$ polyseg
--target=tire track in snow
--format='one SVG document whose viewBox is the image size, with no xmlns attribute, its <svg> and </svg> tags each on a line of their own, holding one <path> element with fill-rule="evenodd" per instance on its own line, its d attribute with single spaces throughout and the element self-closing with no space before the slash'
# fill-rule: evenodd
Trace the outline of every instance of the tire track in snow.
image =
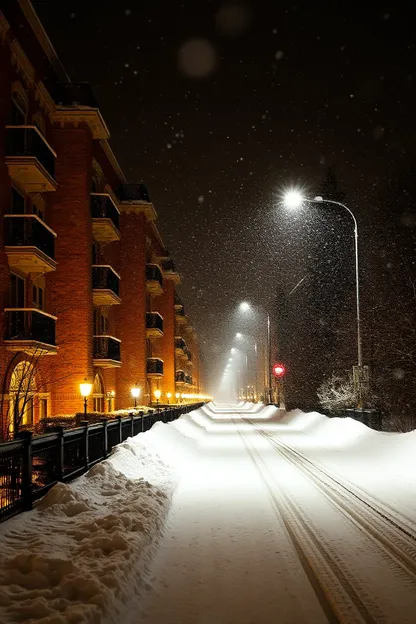
<svg viewBox="0 0 416 624">
<path fill-rule="evenodd" d="M 336 554 L 326 547 L 320 535 L 312 529 L 303 512 L 288 496 L 277 482 L 268 465 L 255 447 L 249 443 L 247 436 L 236 428 L 253 462 L 259 473 L 271 499 L 277 515 L 283 522 L 297 552 L 301 563 L 322 608 L 328 620 L 329 624 L 347 622 L 351 624 L 379 624 L 386 621 L 385 616 L 363 587 L 356 589 L 354 585 L 354 576 L 345 572 L 337 561 Z M 236 421 L 232 419 L 235 426 Z"/>
<path fill-rule="evenodd" d="M 333 504 L 348 518 L 352 521 L 374 541 L 385 550 L 391 559 L 416 583 L 416 541 L 415 534 L 411 527 L 400 525 L 399 520 L 390 514 L 387 508 L 370 496 L 366 501 L 364 492 L 358 490 L 351 484 L 347 483 L 340 477 L 332 473 L 275 436 L 270 436 L 266 430 L 252 421 L 248 421 L 278 452 L 294 466 Z"/>
</svg>

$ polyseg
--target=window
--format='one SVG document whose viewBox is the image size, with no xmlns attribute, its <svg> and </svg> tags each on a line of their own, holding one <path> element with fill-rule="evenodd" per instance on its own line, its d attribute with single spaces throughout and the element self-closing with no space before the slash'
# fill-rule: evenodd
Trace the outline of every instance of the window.
<svg viewBox="0 0 416 624">
<path fill-rule="evenodd" d="M 11 204 L 10 206 L 11 214 L 25 214 L 26 208 L 26 200 L 24 196 L 16 189 L 12 186 L 11 193 Z"/>
<path fill-rule="evenodd" d="M 97 374 L 94 379 L 93 390 L 93 398 L 94 412 L 105 412 L 104 390 L 103 386 L 102 381 L 99 375 Z"/>
<path fill-rule="evenodd" d="M 108 330 L 109 324 L 108 317 L 104 314 L 99 309 L 95 309 L 94 314 L 94 329 L 96 335 L 108 335 Z"/>
<path fill-rule="evenodd" d="M 37 128 L 44 137 L 46 133 L 45 121 L 41 113 L 38 112 L 33 115 L 33 125 L 37 127 Z"/>
<path fill-rule="evenodd" d="M 39 401 L 39 415 L 40 419 L 46 419 L 48 415 L 48 400 L 45 398 L 41 398 Z"/>
<path fill-rule="evenodd" d="M 21 125 L 25 125 L 27 116 L 27 100 L 21 87 L 19 90 L 14 90 L 12 96 L 11 124 L 16 126 Z"/>
<path fill-rule="evenodd" d="M 25 280 L 13 273 L 11 273 L 10 278 L 10 308 L 25 308 Z"/>
<path fill-rule="evenodd" d="M 32 301 L 33 307 L 43 310 L 44 308 L 44 291 L 42 287 L 36 285 L 32 285 Z"/>
<path fill-rule="evenodd" d="M 33 214 L 37 215 L 40 219 L 44 221 L 45 219 L 45 204 L 42 198 L 38 196 L 34 197 L 36 198 L 32 198 L 32 210 Z"/>
<path fill-rule="evenodd" d="M 19 399 L 19 412 L 21 415 L 21 424 L 25 426 L 29 426 L 33 425 L 33 397 L 24 397 Z"/>
</svg>

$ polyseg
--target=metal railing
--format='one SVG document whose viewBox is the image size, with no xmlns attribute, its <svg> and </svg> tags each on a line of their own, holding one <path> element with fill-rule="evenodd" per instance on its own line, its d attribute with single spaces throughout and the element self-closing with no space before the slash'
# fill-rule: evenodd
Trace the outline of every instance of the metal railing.
<svg viewBox="0 0 416 624">
<path fill-rule="evenodd" d="M 91 193 L 90 199 L 90 203 L 91 217 L 94 219 L 101 219 L 106 218 L 111 220 L 116 228 L 119 229 L 119 213 L 111 198 L 109 194 L 103 194 Z"/>
<path fill-rule="evenodd" d="M 55 237 L 53 233 L 36 215 L 32 214 L 14 215 L 9 214 L 5 216 L 5 246 L 31 246 L 36 247 L 52 259 L 55 259 L 54 249 L 55 241 Z"/>
<path fill-rule="evenodd" d="M 146 188 L 143 184 L 129 183 L 120 186 L 117 190 L 117 195 L 120 201 L 124 202 L 128 202 L 143 201 L 150 203 L 150 198 L 148 192 Z"/>
<path fill-rule="evenodd" d="M 6 309 L 7 318 L 6 331 L 6 340 L 18 341 L 19 340 L 25 341 L 30 340 L 36 341 L 55 346 L 55 337 L 56 317 L 48 314 L 40 310 L 30 309 Z"/>
<path fill-rule="evenodd" d="M 153 264 L 147 264 L 146 267 L 146 280 L 149 281 L 157 281 L 163 289 L 163 277 L 159 267 L 157 265 Z"/>
<path fill-rule="evenodd" d="M 42 135 L 35 126 L 6 126 L 6 157 L 35 157 L 53 179 L 55 176 L 55 154 Z"/>
<path fill-rule="evenodd" d="M 147 312 L 146 315 L 146 329 L 157 329 L 163 332 L 163 317 L 159 314 L 161 313 L 153 312 Z"/>
<path fill-rule="evenodd" d="M 175 372 L 175 382 L 180 383 L 185 383 L 186 379 L 185 371 L 179 370 Z"/>
<path fill-rule="evenodd" d="M 139 416 L 119 417 L 114 420 L 103 419 L 102 423 L 89 425 L 87 421 L 82 421 L 79 428 L 67 430 L 58 426 L 54 431 L 41 436 L 33 436 L 32 432 L 20 432 L 17 440 L 0 444 L 0 523 L 23 511 L 31 509 L 34 502 L 41 497 L 58 481 L 67 482 L 81 475 L 94 465 L 107 457 L 115 446 L 129 437 L 148 430 L 158 421 L 167 423 L 190 411 L 201 407 L 204 403 L 195 403 L 146 414 L 140 411 Z"/>
<path fill-rule="evenodd" d="M 93 351 L 93 359 L 98 360 L 112 360 L 117 362 L 121 362 L 121 341 L 111 336 L 103 335 L 99 336 L 94 336 Z"/>
<path fill-rule="evenodd" d="M 93 265 L 92 270 L 92 285 L 93 289 L 102 290 L 110 290 L 119 297 L 119 290 L 120 278 L 110 266 L 102 265 Z"/>
<path fill-rule="evenodd" d="M 149 358 L 147 359 L 146 368 L 147 374 L 150 374 L 163 375 L 163 360 L 162 360 L 158 358 Z"/>
<path fill-rule="evenodd" d="M 186 349 L 186 344 L 183 338 L 177 337 L 175 337 L 175 349 L 183 351 L 185 355 Z"/>
<path fill-rule="evenodd" d="M 86 106 L 92 108 L 100 108 L 89 83 L 85 82 L 81 83 L 72 83 L 57 83 L 51 87 L 53 97 L 57 105 L 64 106 Z"/>
</svg>

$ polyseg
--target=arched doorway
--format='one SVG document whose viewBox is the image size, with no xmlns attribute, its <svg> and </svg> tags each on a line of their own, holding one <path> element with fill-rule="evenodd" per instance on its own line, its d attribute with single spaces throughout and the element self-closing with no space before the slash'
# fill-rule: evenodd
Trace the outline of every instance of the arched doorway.
<svg viewBox="0 0 416 624">
<path fill-rule="evenodd" d="M 9 390 L 9 405 L 8 428 L 10 433 L 16 432 L 22 427 L 31 427 L 34 423 L 34 405 L 37 389 L 35 368 L 31 362 L 27 361 L 21 361 L 15 367 L 11 375 Z"/>
<path fill-rule="evenodd" d="M 93 392 L 93 398 L 94 412 L 105 412 L 105 404 L 104 397 L 105 399 L 104 390 L 104 384 L 101 376 L 98 372 L 94 377 Z"/>
</svg>

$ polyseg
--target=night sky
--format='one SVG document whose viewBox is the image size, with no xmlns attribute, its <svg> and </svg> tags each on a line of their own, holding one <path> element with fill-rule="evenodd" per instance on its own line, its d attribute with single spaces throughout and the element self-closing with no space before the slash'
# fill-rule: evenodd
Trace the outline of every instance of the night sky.
<svg viewBox="0 0 416 624">
<path fill-rule="evenodd" d="M 112 135 L 112 146 L 129 182 L 145 182 L 159 215 L 158 226 L 184 280 L 180 290 L 186 309 L 201 338 L 205 358 L 212 370 L 223 359 L 235 329 L 230 323 L 237 303 L 246 298 L 267 307 L 279 286 L 287 292 L 302 278 L 309 235 L 300 219 L 288 218 L 278 200 L 282 187 L 300 183 L 313 195 L 330 166 L 335 171 L 349 206 L 355 210 L 365 238 L 372 235 L 365 227 L 377 187 L 397 169 L 397 165 L 415 162 L 416 99 L 415 94 L 416 42 L 415 3 L 387 3 L 377 8 L 365 8 L 354 2 L 248 2 L 234 3 L 194 0 L 183 2 L 109 2 L 36 0 L 32 1 L 72 81 L 90 81 Z"/>
</svg>

